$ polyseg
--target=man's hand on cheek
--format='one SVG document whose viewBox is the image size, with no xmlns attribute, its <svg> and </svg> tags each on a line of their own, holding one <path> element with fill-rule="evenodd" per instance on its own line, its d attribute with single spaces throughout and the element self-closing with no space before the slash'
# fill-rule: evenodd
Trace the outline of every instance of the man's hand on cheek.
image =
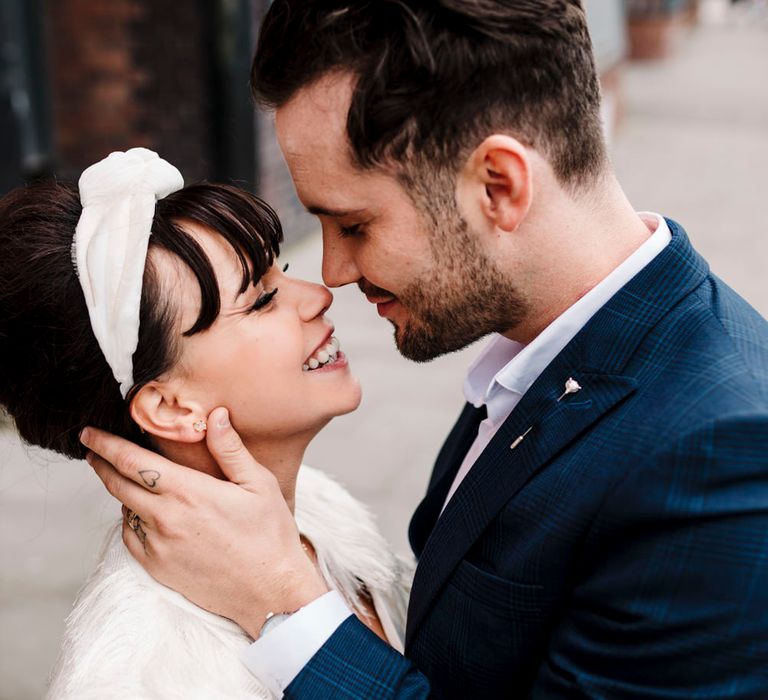
<svg viewBox="0 0 768 700">
<path fill-rule="evenodd" d="M 92 428 L 85 429 L 81 440 L 92 452 L 88 459 L 110 493 L 124 504 L 123 540 L 131 553 L 153 577 L 205 609 L 233 620 L 256 638 L 269 612 L 293 611 L 324 594 L 328 589 L 302 549 L 296 524 L 273 475 L 253 459 L 230 424 L 226 409 L 217 409 L 209 416 L 207 442 L 210 451 L 229 481 L 221 480 L 169 461 L 130 442 Z"/>
</svg>

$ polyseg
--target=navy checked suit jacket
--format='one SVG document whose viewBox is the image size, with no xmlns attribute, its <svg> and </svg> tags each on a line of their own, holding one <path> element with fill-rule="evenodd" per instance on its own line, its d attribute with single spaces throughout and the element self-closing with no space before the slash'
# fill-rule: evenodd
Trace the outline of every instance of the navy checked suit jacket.
<svg viewBox="0 0 768 700">
<path fill-rule="evenodd" d="M 412 519 L 409 538 L 419 560 L 409 608 L 405 658 L 385 645 L 354 618 L 348 618 L 287 689 L 285 697 L 306 700 L 334 698 L 768 698 L 768 323 L 711 272 L 678 225 L 670 221 L 672 243 L 603 307 L 539 377 L 487 447 L 438 519 L 447 491 L 483 417 L 481 412 L 467 405 L 439 455 L 426 496 Z M 582 390 L 557 403 L 569 376 L 579 381 Z M 513 450 L 510 445 L 531 426 L 531 433 Z"/>
</svg>

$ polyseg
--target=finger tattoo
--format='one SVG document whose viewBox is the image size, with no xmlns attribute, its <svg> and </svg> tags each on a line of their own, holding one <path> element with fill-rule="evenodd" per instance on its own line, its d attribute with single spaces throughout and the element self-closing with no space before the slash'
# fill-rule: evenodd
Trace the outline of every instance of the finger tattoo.
<svg viewBox="0 0 768 700">
<path fill-rule="evenodd" d="M 142 470 L 138 472 L 146 486 L 150 488 L 154 488 L 161 476 L 161 475 L 158 471 L 149 469 L 151 470 Z"/>
</svg>

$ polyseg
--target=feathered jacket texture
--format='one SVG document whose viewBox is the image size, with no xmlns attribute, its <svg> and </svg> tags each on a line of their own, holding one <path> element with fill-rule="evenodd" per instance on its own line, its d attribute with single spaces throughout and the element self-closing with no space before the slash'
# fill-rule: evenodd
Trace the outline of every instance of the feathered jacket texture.
<svg viewBox="0 0 768 700">
<path fill-rule="evenodd" d="M 232 621 L 207 612 L 150 577 L 123 546 L 119 523 L 109 535 L 98 565 L 79 595 L 67 622 L 62 649 L 52 675 L 48 698 L 58 700 L 208 700 L 274 697 L 260 680 L 252 675 L 240 660 L 241 653 L 253 641 Z M 359 604 L 358 596 L 363 586 L 369 592 L 391 644 L 401 650 L 412 568 L 391 552 L 366 508 L 327 475 L 303 465 L 298 477 L 295 516 L 300 532 L 312 542 L 323 574 L 329 586 L 339 591 L 354 608 Z"/>
</svg>

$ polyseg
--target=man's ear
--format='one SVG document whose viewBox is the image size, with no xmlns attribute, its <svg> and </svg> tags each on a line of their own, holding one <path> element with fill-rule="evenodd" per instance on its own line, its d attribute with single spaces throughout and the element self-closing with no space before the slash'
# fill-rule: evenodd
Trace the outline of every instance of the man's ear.
<svg viewBox="0 0 768 700">
<path fill-rule="evenodd" d="M 530 208 L 533 192 L 531 160 L 526 147 L 516 139 L 510 136 L 496 134 L 486 138 L 470 155 L 459 175 L 457 183 L 457 200 L 466 219 L 478 231 L 492 230 L 509 233 L 514 232 L 526 216 Z"/>
<path fill-rule="evenodd" d="M 197 402 L 180 397 L 174 388 L 166 383 L 153 381 L 140 388 L 131 400 L 130 411 L 132 417 L 142 430 L 156 437 L 176 442 L 193 443 L 205 440 L 205 431 L 200 429 L 200 420 L 204 421 L 208 412 Z M 194 429 L 197 422 L 199 429 Z"/>
</svg>

